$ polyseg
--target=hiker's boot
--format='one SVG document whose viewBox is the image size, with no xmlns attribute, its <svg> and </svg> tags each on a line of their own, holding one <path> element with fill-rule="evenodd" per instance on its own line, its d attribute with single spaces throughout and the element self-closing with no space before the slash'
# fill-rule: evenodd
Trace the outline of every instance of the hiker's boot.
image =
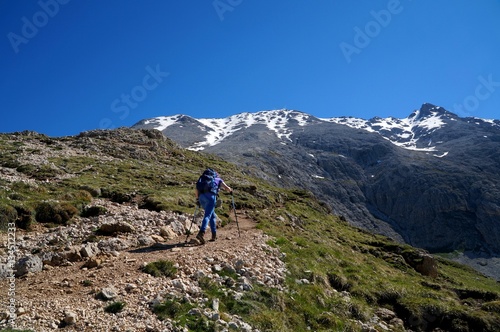
<svg viewBox="0 0 500 332">
<path fill-rule="evenodd" d="M 211 239 L 208 241 L 213 242 L 216 240 L 216 233 L 214 232 L 213 231 Z"/>
<path fill-rule="evenodd" d="M 204 235 L 205 232 L 201 231 L 199 231 L 199 232 L 196 237 L 196 238 L 201 244 L 205 244 Z"/>
</svg>

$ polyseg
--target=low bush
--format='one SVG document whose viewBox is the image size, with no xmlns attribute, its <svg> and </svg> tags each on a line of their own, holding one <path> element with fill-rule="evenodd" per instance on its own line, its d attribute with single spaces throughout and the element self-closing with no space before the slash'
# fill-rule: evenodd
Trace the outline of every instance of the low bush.
<svg viewBox="0 0 500 332">
<path fill-rule="evenodd" d="M 33 222 L 34 221 L 33 214 L 32 210 L 26 207 L 22 206 L 16 206 L 15 208 L 17 212 L 16 227 L 18 227 L 25 230 L 30 230 Z"/>
<path fill-rule="evenodd" d="M 159 212 L 165 209 L 164 206 L 163 202 L 160 201 L 152 197 L 147 197 L 145 198 L 140 202 L 138 207 L 141 209 L 146 209 L 152 211 Z"/>
<path fill-rule="evenodd" d="M 113 314 L 121 312 L 124 308 L 126 304 L 125 302 L 120 301 L 116 301 L 112 303 L 105 307 L 104 311 L 108 313 L 113 313 Z"/>
<path fill-rule="evenodd" d="M 6 231 L 9 223 L 14 223 L 17 219 L 18 215 L 16 209 L 9 205 L 0 205 L 0 231 Z"/>
<path fill-rule="evenodd" d="M 88 207 L 85 207 L 82 212 L 81 215 L 83 217 L 89 218 L 90 217 L 95 217 L 101 215 L 103 215 L 107 213 L 107 209 L 105 207 L 99 206 L 92 206 Z"/>
<path fill-rule="evenodd" d="M 155 277 L 160 277 L 164 276 L 167 277 L 171 277 L 175 276 L 177 272 L 177 268 L 175 267 L 173 262 L 164 260 L 159 260 L 159 261 L 148 263 L 143 269 L 144 272 L 149 274 Z"/>
<path fill-rule="evenodd" d="M 36 213 L 35 218 L 37 222 L 44 223 L 53 223 L 62 225 L 66 225 L 69 220 L 78 213 L 78 209 L 72 205 L 68 203 L 59 203 L 41 202 L 36 208 Z"/>
</svg>

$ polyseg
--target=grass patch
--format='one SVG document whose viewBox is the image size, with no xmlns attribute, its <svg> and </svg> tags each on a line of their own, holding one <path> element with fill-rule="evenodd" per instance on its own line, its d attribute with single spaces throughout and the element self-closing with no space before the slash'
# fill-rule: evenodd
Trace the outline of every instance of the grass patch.
<svg viewBox="0 0 500 332">
<path fill-rule="evenodd" d="M 165 260 L 160 260 L 158 261 L 149 263 L 143 268 L 143 272 L 147 273 L 155 277 L 173 277 L 175 276 L 177 272 L 177 268 L 175 267 L 173 262 Z"/>
<path fill-rule="evenodd" d="M 104 310 L 105 312 L 114 314 L 118 313 L 122 311 L 126 305 L 126 303 L 121 301 L 115 301 L 106 306 Z"/>
<path fill-rule="evenodd" d="M 92 281 L 87 279 L 88 280 L 85 280 L 81 281 L 82 286 L 87 287 L 93 286 L 93 282 Z"/>
<path fill-rule="evenodd" d="M 163 302 L 154 306 L 153 311 L 160 320 L 172 319 L 177 327 L 187 327 L 189 331 L 206 332 L 213 332 L 217 331 L 216 327 L 214 322 L 210 321 L 198 310 L 191 311 L 197 307 L 184 298 L 166 298 Z"/>
</svg>

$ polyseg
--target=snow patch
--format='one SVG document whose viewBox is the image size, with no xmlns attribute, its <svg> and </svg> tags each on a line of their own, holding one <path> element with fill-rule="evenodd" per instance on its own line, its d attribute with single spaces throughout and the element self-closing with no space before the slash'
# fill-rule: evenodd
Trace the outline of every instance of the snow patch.
<svg viewBox="0 0 500 332">
<path fill-rule="evenodd" d="M 196 119 L 203 125 L 212 129 L 207 132 L 204 140 L 193 145 L 188 149 L 195 150 L 202 150 L 206 147 L 216 145 L 226 138 L 232 135 L 237 131 L 248 128 L 254 125 L 264 125 L 269 129 L 275 133 L 278 138 L 292 142 L 291 136 L 294 130 L 290 128 L 291 120 L 295 120 L 298 126 L 303 126 L 307 125 L 310 115 L 296 111 L 290 110 L 273 110 L 271 111 L 263 111 L 255 113 L 249 113 L 247 112 L 234 115 L 226 118 L 206 119 Z"/>
<path fill-rule="evenodd" d="M 446 152 L 441 155 L 438 155 L 434 154 L 433 156 L 437 157 L 438 158 L 442 158 L 446 156 L 446 154 L 447 156 L 449 152 Z"/>
</svg>

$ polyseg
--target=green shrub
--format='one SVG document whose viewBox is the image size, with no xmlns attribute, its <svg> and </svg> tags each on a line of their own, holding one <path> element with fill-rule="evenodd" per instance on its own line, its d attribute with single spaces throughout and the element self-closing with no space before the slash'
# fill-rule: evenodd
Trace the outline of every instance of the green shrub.
<svg viewBox="0 0 500 332">
<path fill-rule="evenodd" d="M 149 274 L 155 277 L 159 277 L 163 276 L 167 277 L 171 277 L 175 276 L 177 272 L 177 268 L 175 267 L 173 262 L 164 260 L 159 260 L 161 261 L 152 262 L 146 265 L 143 269 L 144 272 Z"/>
<path fill-rule="evenodd" d="M 107 213 L 107 209 L 105 207 L 99 206 L 92 206 L 88 207 L 85 207 L 82 212 L 81 215 L 83 217 L 89 218 L 90 217 L 95 217 L 101 215 L 103 215 Z"/>
<path fill-rule="evenodd" d="M 120 301 L 116 301 L 112 303 L 105 307 L 105 312 L 110 313 L 114 313 L 112 314 L 118 313 L 122 311 L 126 304 L 125 302 Z"/>
<path fill-rule="evenodd" d="M 492 302 L 487 302 L 482 305 L 481 308 L 486 311 L 497 313 L 500 313 L 500 301 L 490 301 Z"/>
<path fill-rule="evenodd" d="M 12 200 L 23 201 L 27 198 L 21 194 L 16 192 L 14 193 L 10 193 L 8 197 Z"/>
<path fill-rule="evenodd" d="M 36 215 L 35 217 L 38 222 L 45 223 L 53 223 L 57 224 L 64 225 L 74 216 L 78 213 L 78 209 L 72 205 L 68 203 L 54 203 L 44 202 L 39 204 L 36 208 Z"/>
<path fill-rule="evenodd" d="M 88 192 L 93 196 L 91 197 L 99 197 L 101 194 L 101 190 L 100 188 L 96 188 L 88 185 L 84 185 L 79 188 L 82 190 L 84 190 Z"/>
<path fill-rule="evenodd" d="M 16 227 L 18 227 L 25 230 L 30 230 L 34 219 L 33 216 L 32 210 L 23 206 L 16 206 L 15 208 L 17 212 Z"/>
<path fill-rule="evenodd" d="M 120 204 L 124 203 L 131 202 L 133 198 L 133 195 L 126 193 L 113 190 L 106 189 L 102 189 L 102 197 L 107 198 L 108 198 L 112 201 Z"/>
<path fill-rule="evenodd" d="M 179 299 L 166 299 L 163 303 L 158 304 L 153 307 L 153 312 L 157 315 L 160 320 L 164 320 L 169 318 L 174 319 L 182 313 L 187 313 L 192 306 L 188 309 L 184 306 L 185 302 Z"/>
<path fill-rule="evenodd" d="M 0 165 L 7 168 L 11 168 L 15 169 L 20 166 L 20 163 L 14 158 L 10 156 L 0 155 Z"/>
<path fill-rule="evenodd" d="M 147 196 L 149 197 L 144 198 L 138 207 L 141 209 L 146 209 L 152 211 L 159 212 L 163 210 L 164 210 L 163 202 L 160 201 L 152 197 Z"/>
<path fill-rule="evenodd" d="M 78 191 L 70 193 L 66 193 L 62 195 L 61 200 L 69 201 L 73 201 L 77 203 L 88 203 L 92 201 L 92 196 L 88 191 L 84 190 L 78 190 Z"/>
<path fill-rule="evenodd" d="M 53 178 L 63 173 L 60 170 L 52 168 L 51 166 L 47 165 L 43 165 L 39 167 L 29 164 L 24 164 L 17 167 L 16 170 L 19 172 L 31 177 L 33 177 L 39 180 L 43 180 Z"/>
<path fill-rule="evenodd" d="M 85 287 L 89 287 L 93 285 L 93 282 L 90 280 L 86 279 L 86 280 L 81 281 L 81 284 Z"/>
<path fill-rule="evenodd" d="M 180 299 L 172 298 L 170 299 L 166 299 L 161 303 L 154 306 L 153 311 L 157 316 L 161 320 L 171 319 L 176 321 L 176 323 L 187 327 L 189 331 L 206 332 L 213 332 L 217 331 L 214 322 L 211 322 L 202 316 L 190 315 L 189 312 L 194 307 L 187 299 Z"/>
<path fill-rule="evenodd" d="M 14 223 L 17 219 L 18 215 L 16 209 L 9 205 L 0 205 L 0 230 L 2 231 L 6 231 L 9 223 Z"/>
<path fill-rule="evenodd" d="M 23 164 L 21 165 L 20 165 L 15 169 L 19 172 L 27 175 L 30 176 L 34 175 L 36 172 L 36 167 L 33 165 L 27 164 Z"/>
</svg>

